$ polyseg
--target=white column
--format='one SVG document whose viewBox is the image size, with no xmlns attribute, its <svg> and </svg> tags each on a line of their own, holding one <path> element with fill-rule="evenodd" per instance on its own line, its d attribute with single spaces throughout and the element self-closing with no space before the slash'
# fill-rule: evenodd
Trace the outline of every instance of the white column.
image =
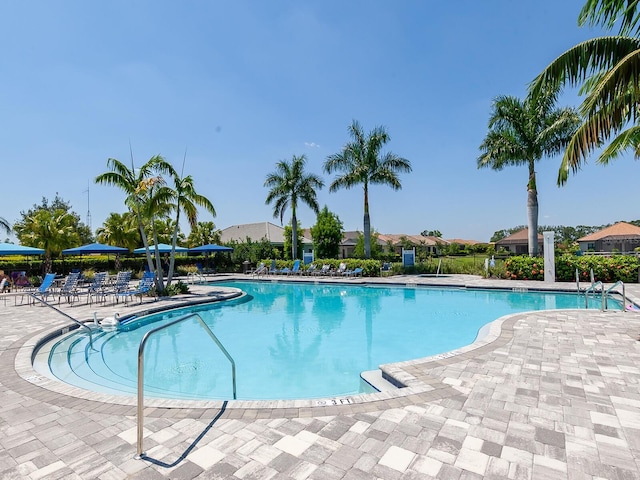
<svg viewBox="0 0 640 480">
<path fill-rule="evenodd" d="M 555 282 L 555 262 L 554 239 L 554 231 L 549 231 L 547 232 L 543 232 L 544 258 L 544 282 Z"/>
</svg>

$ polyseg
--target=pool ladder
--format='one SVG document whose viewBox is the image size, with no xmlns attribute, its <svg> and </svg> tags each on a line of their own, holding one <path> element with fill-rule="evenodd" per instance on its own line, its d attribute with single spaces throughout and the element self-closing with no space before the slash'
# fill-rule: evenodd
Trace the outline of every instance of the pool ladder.
<svg viewBox="0 0 640 480">
<path fill-rule="evenodd" d="M 601 311 L 604 311 L 608 309 L 608 299 L 609 295 L 618 285 L 622 286 L 622 310 L 626 311 L 625 305 L 626 303 L 626 293 L 624 284 L 622 281 L 618 281 L 612 285 L 612 286 L 605 290 L 604 285 L 601 281 L 591 283 L 593 284 L 585 290 L 585 308 L 588 308 L 589 293 L 592 292 L 595 296 L 598 292 L 597 288 L 599 287 L 599 292 L 601 296 Z"/>
<path fill-rule="evenodd" d="M 191 313 L 149 331 L 144 335 L 140 343 L 138 353 L 138 372 L 137 395 L 137 452 L 134 458 L 139 459 L 144 458 L 143 445 L 144 404 L 144 348 L 150 336 L 160 331 L 179 323 L 195 317 L 216 344 L 231 363 L 232 372 L 233 394 L 233 399 L 236 399 L 236 371 L 235 362 L 228 352 L 216 336 L 202 319 L 198 313 Z"/>
</svg>

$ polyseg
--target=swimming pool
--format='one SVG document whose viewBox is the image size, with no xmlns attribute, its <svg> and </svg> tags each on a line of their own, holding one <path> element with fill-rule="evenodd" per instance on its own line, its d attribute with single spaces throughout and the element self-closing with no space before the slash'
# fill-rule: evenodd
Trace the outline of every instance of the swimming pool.
<svg viewBox="0 0 640 480">
<path fill-rule="evenodd" d="M 122 330 L 95 334 L 92 348 L 84 332 L 77 331 L 58 339 L 40 351 L 39 371 L 45 365 L 48 374 L 73 385 L 98 392 L 134 395 L 136 391 L 138 345 L 145 333 L 154 327 L 192 312 L 197 312 L 217 336 L 236 362 L 238 399 L 283 399 L 336 397 L 371 391 L 360 378 L 360 372 L 377 369 L 379 365 L 429 356 L 453 350 L 472 343 L 481 327 L 503 315 L 532 310 L 584 308 L 584 297 L 576 294 L 442 288 L 272 282 L 243 282 L 215 283 L 240 288 L 248 294 L 243 299 L 164 312 L 126 323 Z M 194 318 L 165 330 L 150 338 L 145 351 L 145 394 L 149 396 L 186 399 L 232 399 L 232 381 L 229 363 Z M 595 299 L 592 308 L 600 307 Z"/>
</svg>

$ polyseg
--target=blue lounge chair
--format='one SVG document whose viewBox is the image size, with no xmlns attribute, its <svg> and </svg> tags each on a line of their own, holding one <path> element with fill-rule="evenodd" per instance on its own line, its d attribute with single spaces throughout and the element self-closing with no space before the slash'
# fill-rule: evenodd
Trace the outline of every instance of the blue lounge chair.
<svg viewBox="0 0 640 480">
<path fill-rule="evenodd" d="M 116 294 L 116 298 L 121 297 L 124 299 L 125 305 L 129 297 L 138 296 L 140 299 L 140 303 L 142 303 L 142 296 L 151 292 L 154 285 L 155 273 L 153 272 L 145 272 L 137 288 L 133 290 L 126 291 Z"/>
<path fill-rule="evenodd" d="M 113 294 L 117 303 L 118 300 L 118 294 L 125 292 L 129 290 L 129 284 L 131 277 L 131 271 L 120 271 L 117 275 L 115 282 L 110 290 L 105 293 L 108 295 Z"/>
<path fill-rule="evenodd" d="M 364 269 L 360 267 L 356 267 L 354 270 L 350 270 L 345 272 L 344 275 L 352 277 L 362 276 L 363 270 Z"/>
<path fill-rule="evenodd" d="M 288 275 L 295 274 L 299 273 L 300 269 L 300 260 L 295 260 L 292 268 L 284 267 L 279 273 Z"/>
<path fill-rule="evenodd" d="M 52 294 L 53 285 L 56 275 L 55 273 L 49 273 L 45 275 L 45 276 L 41 284 L 38 288 L 31 290 L 23 290 L 23 294 L 21 297 L 21 304 L 23 301 L 25 293 L 36 298 L 41 298 L 44 302 L 48 296 Z M 14 299 L 15 302 L 17 302 L 17 295 Z M 35 303 L 35 299 L 34 301 L 29 303 Z"/>
<path fill-rule="evenodd" d="M 281 273 L 281 270 L 278 269 L 276 265 L 276 261 L 277 260 L 273 259 L 270 267 L 268 271 L 268 274 L 277 274 Z"/>
</svg>

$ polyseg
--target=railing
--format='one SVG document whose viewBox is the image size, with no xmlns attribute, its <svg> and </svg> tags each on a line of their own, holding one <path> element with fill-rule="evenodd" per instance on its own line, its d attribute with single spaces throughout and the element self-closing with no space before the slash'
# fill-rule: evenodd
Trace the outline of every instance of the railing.
<svg viewBox="0 0 640 480">
<path fill-rule="evenodd" d="M 54 306 L 30 292 L 25 293 L 25 294 L 42 303 L 46 306 L 52 309 L 58 313 L 64 316 L 82 328 L 87 329 L 88 333 L 89 333 L 90 347 L 93 348 L 93 341 L 92 336 L 93 330 L 89 326 L 82 322 L 72 317 L 66 313 L 60 310 Z"/>
<path fill-rule="evenodd" d="M 198 313 L 191 313 L 147 332 L 143 337 L 140 343 L 138 353 L 138 373 L 137 396 L 137 451 L 135 459 L 140 459 L 144 458 L 143 445 L 144 401 L 144 350 L 146 343 L 150 336 L 156 333 L 193 317 L 197 319 L 230 362 L 232 367 L 233 399 L 236 399 L 236 374 L 235 363 L 233 359 L 219 340 L 202 319 Z"/>
<path fill-rule="evenodd" d="M 626 312 L 626 296 L 625 287 L 623 282 L 619 280 L 613 285 L 606 290 L 603 295 L 605 295 L 605 308 L 608 308 L 608 296 L 609 292 L 610 292 L 619 285 L 623 286 L 622 287 L 622 310 Z"/>
<path fill-rule="evenodd" d="M 588 308 L 588 304 L 589 292 L 593 291 L 594 296 L 596 295 L 597 291 L 596 292 L 596 287 L 600 287 L 601 298 L 602 300 L 602 305 L 601 310 L 604 311 L 605 307 L 604 287 L 601 281 L 597 281 L 597 282 L 592 283 L 592 285 L 585 290 L 585 308 Z"/>
</svg>

